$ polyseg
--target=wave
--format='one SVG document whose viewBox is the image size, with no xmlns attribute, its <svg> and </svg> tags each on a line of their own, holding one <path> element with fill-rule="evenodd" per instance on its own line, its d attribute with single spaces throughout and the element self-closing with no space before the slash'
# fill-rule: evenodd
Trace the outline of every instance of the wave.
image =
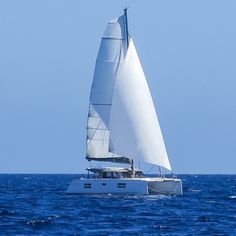
<svg viewBox="0 0 236 236">
<path fill-rule="evenodd" d="M 236 199 L 236 196 L 234 195 L 227 197 L 231 199 Z"/>
</svg>

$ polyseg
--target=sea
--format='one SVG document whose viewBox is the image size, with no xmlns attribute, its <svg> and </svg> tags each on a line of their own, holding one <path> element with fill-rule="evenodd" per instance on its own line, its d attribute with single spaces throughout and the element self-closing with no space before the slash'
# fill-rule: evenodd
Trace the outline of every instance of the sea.
<svg viewBox="0 0 236 236">
<path fill-rule="evenodd" d="M 129 195 L 69 195 L 65 193 L 68 186 L 73 179 L 81 177 L 78 175 L 51 175 L 17 174 L 2 174 L 0 177 L 0 235 L 102 235 L 171 235 L 236 235 L 236 175 L 178 175 L 183 181 L 184 196 L 173 196 L 151 195 L 147 196 Z"/>
</svg>

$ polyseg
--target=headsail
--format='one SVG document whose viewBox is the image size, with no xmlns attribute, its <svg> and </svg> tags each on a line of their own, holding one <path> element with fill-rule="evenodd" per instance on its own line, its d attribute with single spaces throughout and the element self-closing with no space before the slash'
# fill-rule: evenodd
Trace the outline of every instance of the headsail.
<svg viewBox="0 0 236 236">
<path fill-rule="evenodd" d="M 90 100 L 87 127 L 87 154 L 86 158 L 89 160 L 96 160 L 121 162 L 128 163 L 129 159 L 116 155 L 108 151 L 109 145 L 109 134 L 108 125 L 112 100 L 114 85 L 118 70 L 120 65 L 123 61 L 127 48 L 122 46 L 125 44 L 124 16 L 121 16 L 109 22 L 101 41 L 100 47 L 96 62 L 94 76 L 90 94 Z"/>
<path fill-rule="evenodd" d="M 133 159 L 159 165 L 171 171 L 171 168 L 167 154 L 161 131 L 152 99 L 147 82 L 132 39 L 130 39 L 129 47 L 124 62 L 121 66 L 118 73 L 114 90 L 109 127 L 110 129 L 110 141 L 112 141 L 112 151 L 120 155 L 123 155 Z"/>
</svg>

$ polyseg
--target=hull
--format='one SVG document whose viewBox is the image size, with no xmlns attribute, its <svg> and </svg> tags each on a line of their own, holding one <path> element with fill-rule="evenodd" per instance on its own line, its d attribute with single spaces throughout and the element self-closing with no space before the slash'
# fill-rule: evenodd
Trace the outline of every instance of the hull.
<svg viewBox="0 0 236 236">
<path fill-rule="evenodd" d="M 149 195 L 150 194 L 157 194 L 174 195 L 183 195 L 182 182 L 180 179 L 172 178 L 157 178 L 155 179 L 150 179 L 148 182 Z"/>
<path fill-rule="evenodd" d="M 67 190 L 67 194 L 140 194 L 144 195 L 153 194 L 176 195 L 183 195 L 182 186 L 182 182 L 180 179 L 166 178 L 123 178 L 121 179 L 75 179 L 70 185 Z"/>
</svg>

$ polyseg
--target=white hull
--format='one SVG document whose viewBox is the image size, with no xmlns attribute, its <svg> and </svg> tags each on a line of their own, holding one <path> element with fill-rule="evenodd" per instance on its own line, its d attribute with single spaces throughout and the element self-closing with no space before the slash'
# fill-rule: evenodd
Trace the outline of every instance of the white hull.
<svg viewBox="0 0 236 236">
<path fill-rule="evenodd" d="M 141 194 L 145 195 L 152 194 L 179 195 L 183 194 L 182 186 L 182 182 L 180 179 L 170 178 L 122 178 L 120 179 L 75 179 L 70 185 L 67 190 L 67 193 L 72 194 Z"/>
</svg>

